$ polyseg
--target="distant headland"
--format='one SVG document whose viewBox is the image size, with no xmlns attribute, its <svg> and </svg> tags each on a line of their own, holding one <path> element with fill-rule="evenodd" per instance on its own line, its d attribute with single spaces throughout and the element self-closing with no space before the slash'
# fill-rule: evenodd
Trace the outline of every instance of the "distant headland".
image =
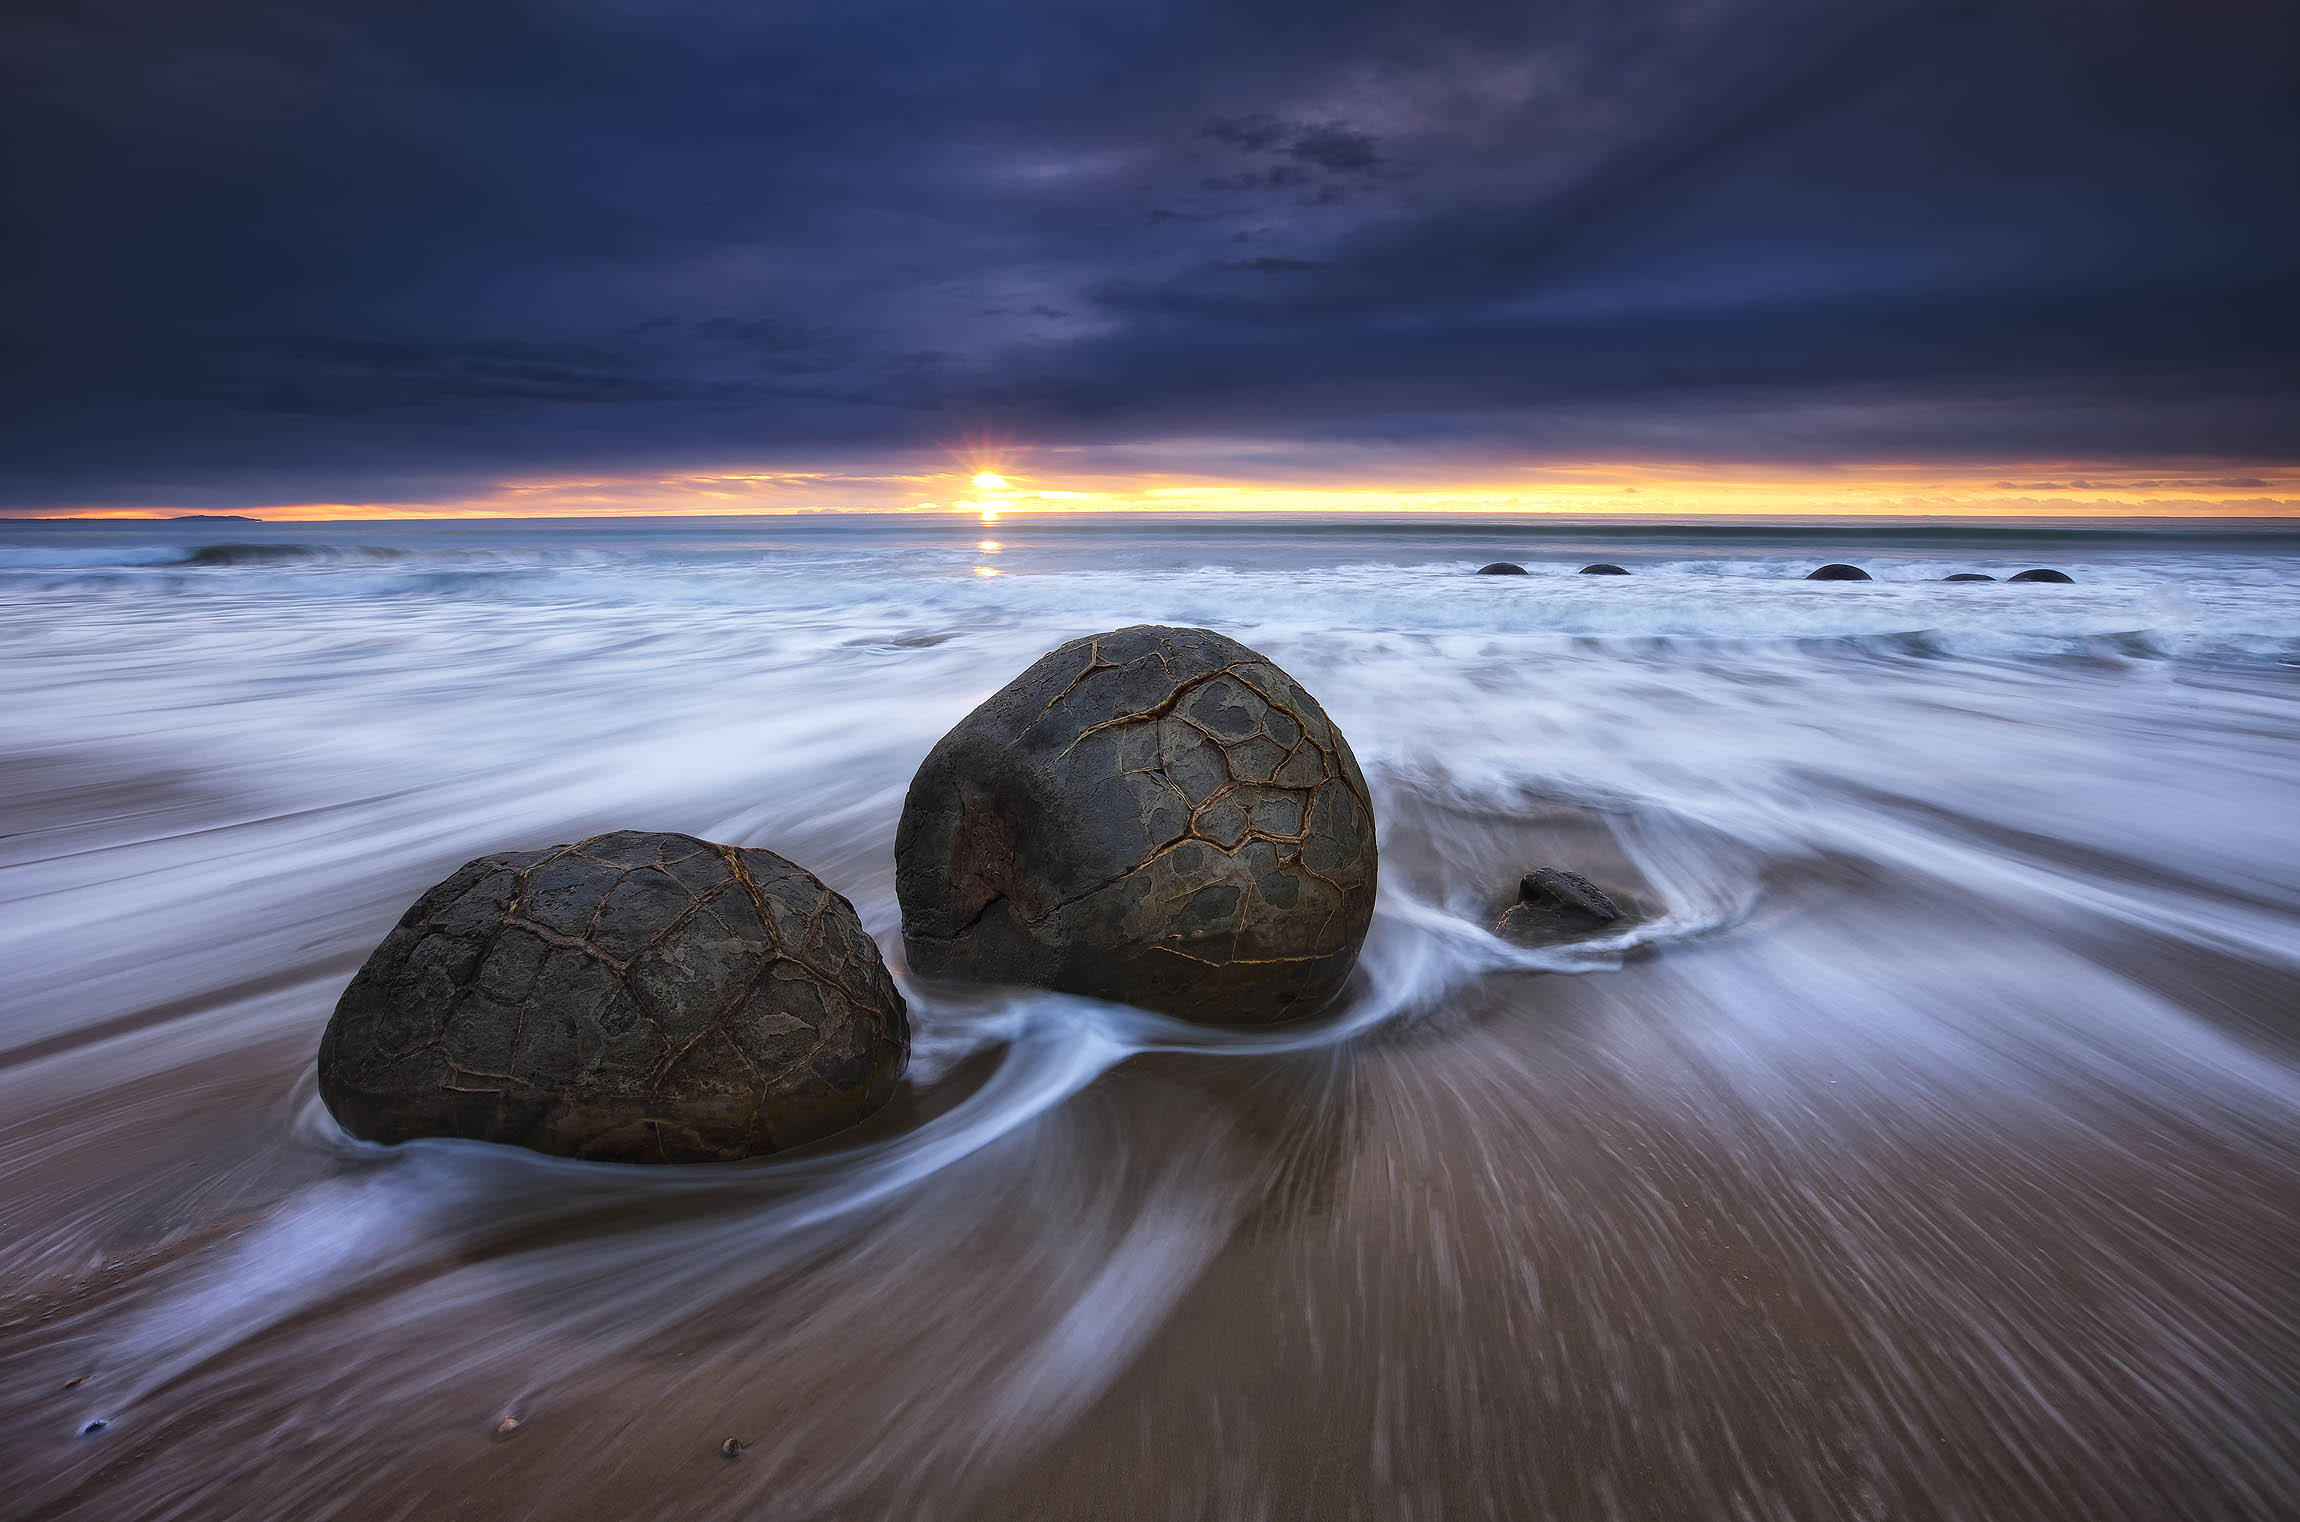
<svg viewBox="0 0 2300 1522">
<path fill-rule="evenodd" d="M 145 517 L 44 515 L 32 516 L 0 516 L 0 523 L 19 524 L 43 523 L 56 524 L 94 524 L 170 522 L 175 523 L 255 523 L 266 521 L 250 515 L 224 514 L 179 514 L 163 518 Z"/>
</svg>

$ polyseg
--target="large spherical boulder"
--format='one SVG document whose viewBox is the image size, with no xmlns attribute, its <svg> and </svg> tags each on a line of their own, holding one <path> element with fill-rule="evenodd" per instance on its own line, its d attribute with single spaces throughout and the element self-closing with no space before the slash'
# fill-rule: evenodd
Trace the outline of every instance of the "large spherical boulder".
<svg viewBox="0 0 2300 1522">
<path fill-rule="evenodd" d="M 1808 573 L 1805 579 L 1823 581 L 1867 581 L 1873 579 L 1868 572 L 1858 567 L 1842 563 L 1829 563 Z"/>
<path fill-rule="evenodd" d="M 2066 573 L 2056 569 L 2040 568 L 2023 571 L 2006 578 L 2010 582 L 2072 584 L 2074 579 Z"/>
<path fill-rule="evenodd" d="M 1524 575 L 1529 574 L 1522 565 L 1508 562 L 1493 562 L 1480 567 L 1476 574 L 1483 575 Z"/>
<path fill-rule="evenodd" d="M 421 896 L 349 983 L 324 1036 L 317 1066 L 321 1098 L 348 1132 L 380 1142 L 447 1136 L 516 1144 L 551 1153 L 618 1162 L 728 1161 L 773 1152 L 852 1126 L 888 1099 L 908 1058 L 906 1006 L 849 903 L 809 873 L 769 851 L 717 845 L 680 834 L 617 832 L 546 850 L 498 854 L 472 861 Z"/>
<path fill-rule="evenodd" d="M 913 973 L 928 977 L 1045 986 L 1214 1022 L 1263 1022 L 1311 1012 L 1339 989 L 1353 966 L 1373 910 L 1377 862 L 1371 797 L 1349 747 L 1316 701 L 1276 665 L 1236 641 L 1206 629 L 1137 626 L 1061 645 L 987 700 L 933 747 L 909 789 L 895 846 L 906 950 Z"/>
<path fill-rule="evenodd" d="M 1585 575 L 1627 575 L 1631 574 L 1627 569 L 1613 563 L 1592 563 L 1581 568 L 1576 574 Z"/>
</svg>

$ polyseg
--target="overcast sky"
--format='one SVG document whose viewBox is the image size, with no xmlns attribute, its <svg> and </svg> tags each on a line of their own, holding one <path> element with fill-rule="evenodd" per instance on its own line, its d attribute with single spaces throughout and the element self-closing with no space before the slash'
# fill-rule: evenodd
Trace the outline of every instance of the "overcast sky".
<svg viewBox="0 0 2300 1522">
<path fill-rule="evenodd" d="M 2292 463 L 2300 454 L 2300 11 L 2290 0 L 1681 0 L 1416 0 L 873 0 L 750 5 L 644 0 L 20 3 L 0 23 L 7 215 L 0 502 L 20 507 L 456 500 L 520 479 L 733 470 L 891 470 L 988 437 L 1113 469 L 1457 480 L 1524 463 L 1616 460 L 1742 464 Z"/>
</svg>

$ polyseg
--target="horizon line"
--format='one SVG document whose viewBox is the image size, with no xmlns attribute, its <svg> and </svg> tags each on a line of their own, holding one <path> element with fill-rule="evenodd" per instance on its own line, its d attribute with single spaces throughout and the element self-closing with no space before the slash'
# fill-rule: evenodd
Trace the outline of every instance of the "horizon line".
<svg viewBox="0 0 2300 1522">
<path fill-rule="evenodd" d="M 1462 521 L 1589 526 L 1701 526 L 1707 524 L 1783 524 L 1834 522 L 1886 525 L 2099 525 L 2229 526 L 2300 531 L 2300 503 L 2290 511 L 2153 513 L 2142 511 L 1993 512 L 1989 511 L 1907 512 L 1817 509 L 1684 510 L 1642 513 L 1513 507 L 1437 509 L 1335 507 L 1006 509 L 986 518 L 978 511 L 841 508 L 787 508 L 678 513 L 647 510 L 514 513 L 359 513 L 268 517 L 258 513 L 118 511 L 0 514 L 0 524 L 234 525 L 273 526 L 361 524 L 438 526 L 461 524 L 891 519 L 979 528 L 986 520 L 998 526 L 1088 520 L 1381 519 L 1428 524 Z"/>
</svg>

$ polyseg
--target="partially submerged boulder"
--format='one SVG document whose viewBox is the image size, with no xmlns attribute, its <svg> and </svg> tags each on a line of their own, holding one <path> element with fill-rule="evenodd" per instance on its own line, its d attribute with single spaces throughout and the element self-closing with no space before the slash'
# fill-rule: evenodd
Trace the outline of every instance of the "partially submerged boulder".
<svg viewBox="0 0 2300 1522">
<path fill-rule="evenodd" d="M 1581 575 L 1627 575 L 1631 573 L 1621 566 L 1610 563 L 1592 563 L 1581 568 L 1577 573 Z"/>
<path fill-rule="evenodd" d="M 1215 1022 L 1264 1022 L 1312 1012 L 1340 988 L 1354 964 L 1373 910 L 1377 862 L 1371 796 L 1347 743 L 1316 701 L 1275 664 L 1234 640 L 1205 629 L 1136 626 L 1063 644 L 975 709 L 933 748 L 911 783 L 896 841 L 897 881 L 909 967 L 922 977 L 1043 986 Z"/>
<path fill-rule="evenodd" d="M 1981 573 L 1955 573 L 1941 579 L 1946 582 L 1994 582 L 1996 577 Z"/>
<path fill-rule="evenodd" d="M 1574 938 L 1593 934 L 1624 917 L 1621 908 L 1602 890 L 1583 876 L 1557 868 L 1539 867 L 1520 881 L 1518 899 L 1502 915 L 1495 929 L 1507 938 L 1528 943 Z"/>
<path fill-rule="evenodd" d="M 1476 575 L 1524 575 L 1528 574 L 1523 566 L 1507 562 L 1493 562 L 1480 567 Z"/>
<path fill-rule="evenodd" d="M 1868 572 L 1858 567 L 1842 563 L 1830 563 L 1817 568 L 1808 574 L 1804 579 L 1823 581 L 1867 581 L 1873 579 Z"/>
<path fill-rule="evenodd" d="M 2006 579 L 2011 582 L 2073 584 L 2073 578 L 2066 573 L 2056 569 L 2039 568 L 2016 573 Z"/>
<path fill-rule="evenodd" d="M 474 860 L 421 896 L 349 983 L 324 1036 L 317 1066 L 321 1098 L 347 1131 L 377 1142 L 457 1136 L 589 1159 L 625 1162 L 732 1161 L 808 1142 L 861 1121 L 890 1097 L 909 1055 L 907 1008 L 849 903 L 804 870 L 769 851 L 712 844 L 686 835 L 623 831 L 545 850 L 504 853 Z"/>
</svg>

